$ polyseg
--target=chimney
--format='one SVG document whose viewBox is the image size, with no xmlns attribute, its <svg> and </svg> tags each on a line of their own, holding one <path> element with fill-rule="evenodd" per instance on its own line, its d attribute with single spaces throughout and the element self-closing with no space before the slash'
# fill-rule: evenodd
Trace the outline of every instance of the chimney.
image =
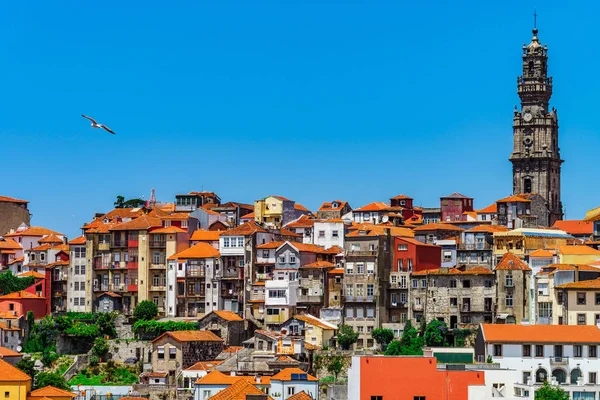
<svg viewBox="0 0 600 400">
<path fill-rule="evenodd" d="M 233 369 L 230 373 L 231 376 L 236 376 L 236 373 Z"/>
<path fill-rule="evenodd" d="M 255 378 L 257 384 L 260 384 L 261 382 L 261 377 L 257 375 Z"/>
</svg>

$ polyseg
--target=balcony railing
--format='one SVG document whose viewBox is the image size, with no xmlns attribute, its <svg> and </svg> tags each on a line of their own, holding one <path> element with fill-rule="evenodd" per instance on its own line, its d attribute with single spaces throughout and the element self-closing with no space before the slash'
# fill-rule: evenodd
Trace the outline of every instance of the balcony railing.
<svg viewBox="0 0 600 400">
<path fill-rule="evenodd" d="M 149 243 L 149 246 L 155 248 L 162 248 L 166 247 L 166 241 L 164 240 L 153 240 L 151 239 Z"/>
<path fill-rule="evenodd" d="M 102 284 L 98 285 L 94 285 L 93 287 L 94 291 L 102 291 L 121 292 L 127 292 L 128 290 L 128 285 L 124 284 Z"/>
<path fill-rule="evenodd" d="M 346 302 L 374 302 L 376 301 L 376 297 L 374 296 L 343 296 L 343 301 Z"/>
<path fill-rule="evenodd" d="M 256 276 L 258 280 L 271 280 L 273 276 L 273 274 L 271 273 L 257 273 Z"/>
<path fill-rule="evenodd" d="M 395 308 L 406 308 L 408 303 L 399 301 L 397 302 L 393 302 L 393 300 L 390 304 L 390 307 Z"/>
<path fill-rule="evenodd" d="M 130 292 L 137 292 L 138 290 L 138 285 L 136 284 L 129 284 L 131 285 L 127 285 L 127 291 Z"/>
<path fill-rule="evenodd" d="M 54 277 L 54 281 L 64 281 L 68 280 L 68 275 L 66 273 L 63 273 L 59 274 L 55 274 Z"/>
<path fill-rule="evenodd" d="M 151 285 L 150 287 L 150 291 L 166 291 L 166 285 Z"/>
<path fill-rule="evenodd" d="M 351 250 L 346 253 L 347 256 L 353 256 L 357 257 L 362 256 L 375 256 L 379 253 L 376 251 L 365 251 L 357 250 L 355 251 Z"/>
<path fill-rule="evenodd" d="M 318 304 L 323 303 L 323 296 L 321 295 L 303 295 L 301 294 L 297 296 L 297 302 L 300 303 L 316 303 Z"/>
<path fill-rule="evenodd" d="M 130 248 L 137 248 L 139 244 L 139 242 L 137 238 L 133 239 L 129 239 L 127 242 L 127 247 Z"/>
<path fill-rule="evenodd" d="M 112 247 L 115 248 L 123 248 L 127 247 L 127 241 L 125 240 L 114 240 L 112 244 Z"/>
<path fill-rule="evenodd" d="M 164 264 L 164 260 L 162 263 L 154 264 L 150 264 L 150 269 L 165 269 L 166 267 L 165 262 Z"/>
<path fill-rule="evenodd" d="M 185 276 L 188 277 L 203 277 L 205 276 L 205 272 L 204 269 L 199 269 L 197 270 L 186 270 L 186 272 Z"/>
<path fill-rule="evenodd" d="M 99 242 L 98 245 L 98 250 L 101 251 L 106 251 L 110 250 L 110 242 Z"/>
<path fill-rule="evenodd" d="M 557 365 L 564 365 L 568 364 L 568 362 L 569 358 L 564 356 L 552 356 L 554 357 L 550 357 L 550 364 Z"/>
<path fill-rule="evenodd" d="M 129 261 L 126 266 L 127 266 L 127 269 L 136 270 L 138 269 L 138 262 L 136 261 Z"/>
<path fill-rule="evenodd" d="M 413 309 L 419 311 L 423 310 L 423 304 L 421 304 L 413 303 Z"/>
<path fill-rule="evenodd" d="M 490 244 L 486 243 L 478 243 L 472 244 L 474 243 L 471 243 L 467 244 L 459 244 L 458 246 L 458 250 L 492 250 L 493 248 L 494 247 Z"/>
</svg>

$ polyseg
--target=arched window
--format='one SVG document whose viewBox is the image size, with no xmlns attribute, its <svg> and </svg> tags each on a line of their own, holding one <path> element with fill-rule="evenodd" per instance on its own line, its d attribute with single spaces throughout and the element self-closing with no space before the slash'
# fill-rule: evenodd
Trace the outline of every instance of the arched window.
<svg viewBox="0 0 600 400">
<path fill-rule="evenodd" d="M 535 376 L 535 382 L 538 383 L 543 383 L 547 381 L 547 372 L 544 368 L 540 368 L 536 371 Z"/>
<path fill-rule="evenodd" d="M 534 62 L 532 61 L 530 61 L 528 65 L 528 72 L 531 74 L 533 74 L 534 70 Z"/>
<path fill-rule="evenodd" d="M 524 181 L 524 186 L 523 184 L 524 189 L 524 193 L 531 193 L 532 191 L 532 183 L 531 178 L 525 178 Z"/>
<path fill-rule="evenodd" d="M 566 371 L 562 369 L 559 368 L 552 371 L 552 377 L 556 379 L 557 383 L 562 384 L 566 383 L 567 375 Z"/>
<path fill-rule="evenodd" d="M 582 377 L 582 373 L 580 369 L 578 368 L 571 370 L 571 384 L 575 385 L 576 384 L 577 384 L 578 379 Z"/>
</svg>

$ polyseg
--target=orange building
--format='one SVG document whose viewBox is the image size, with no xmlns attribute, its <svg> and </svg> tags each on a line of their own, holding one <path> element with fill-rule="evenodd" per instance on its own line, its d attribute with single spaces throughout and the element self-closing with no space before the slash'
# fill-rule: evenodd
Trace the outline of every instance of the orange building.
<svg viewBox="0 0 600 400">
<path fill-rule="evenodd" d="M 348 372 L 348 400 L 406 400 L 423 399 L 468 400 L 469 386 L 481 386 L 485 385 L 484 373 L 480 371 L 451 370 L 442 370 L 437 368 L 437 363 L 435 357 L 373 356 L 353 356 L 351 367 Z"/>
</svg>

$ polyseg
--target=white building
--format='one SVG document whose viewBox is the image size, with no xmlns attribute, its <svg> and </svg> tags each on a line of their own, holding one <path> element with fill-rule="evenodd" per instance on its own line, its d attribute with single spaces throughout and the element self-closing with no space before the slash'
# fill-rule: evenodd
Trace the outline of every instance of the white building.
<svg viewBox="0 0 600 400">
<path fill-rule="evenodd" d="M 297 303 L 297 295 L 299 283 L 297 270 L 283 270 L 279 269 L 274 272 L 273 280 L 267 280 L 265 283 L 265 307 L 266 311 L 265 322 L 268 325 L 277 325 L 283 323 L 294 314 Z"/>
<path fill-rule="evenodd" d="M 515 378 L 509 378 L 504 382 L 495 382 L 506 386 L 513 385 L 513 392 L 505 395 L 523 398 L 534 398 L 534 392 L 546 381 L 554 385 L 560 385 L 562 389 L 569 393 L 571 399 L 597 399 L 600 392 L 598 377 L 600 370 L 600 360 L 598 356 L 598 348 L 600 344 L 600 328 L 596 326 L 556 325 L 481 324 L 475 347 L 478 361 L 491 361 L 499 364 L 502 369 L 516 370 L 517 383 L 511 381 Z"/>
<path fill-rule="evenodd" d="M 67 310 L 71 312 L 82 312 L 91 311 L 91 301 L 89 308 L 86 308 L 86 240 L 84 236 L 69 241 L 69 249 L 70 253 L 69 260 L 68 283 L 67 294 Z"/>
<path fill-rule="evenodd" d="M 317 378 L 298 368 L 287 368 L 282 370 L 277 374 L 271 377 L 271 381 L 269 393 L 272 398 L 276 400 L 285 400 L 294 395 L 303 391 L 309 395 L 313 400 L 318 400 L 319 396 L 319 382 Z"/>
<path fill-rule="evenodd" d="M 345 228 L 344 222 L 340 219 L 331 219 L 333 220 L 315 221 L 314 224 L 313 236 L 314 235 L 313 243 L 327 249 L 334 246 L 344 248 Z"/>
</svg>

